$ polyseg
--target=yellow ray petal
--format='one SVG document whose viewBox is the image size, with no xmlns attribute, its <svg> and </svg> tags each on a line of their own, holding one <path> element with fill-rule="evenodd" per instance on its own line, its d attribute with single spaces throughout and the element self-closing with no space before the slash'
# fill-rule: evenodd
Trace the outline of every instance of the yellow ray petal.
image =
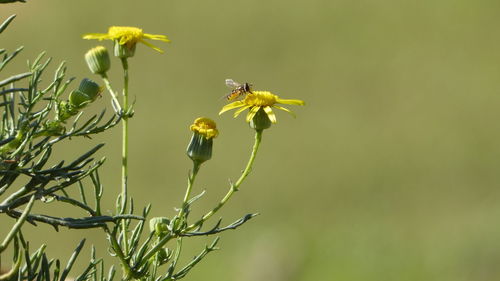
<svg viewBox="0 0 500 281">
<path fill-rule="evenodd" d="M 265 108 L 264 106 L 264 111 L 265 111 L 268 117 L 272 123 L 276 123 L 277 122 L 276 117 L 271 107 L 270 106 L 266 106 Z"/>
<path fill-rule="evenodd" d="M 259 106 L 253 106 L 250 110 L 246 117 L 246 122 L 250 122 L 253 118 L 257 112 L 261 107 Z"/>
<path fill-rule="evenodd" d="M 237 108 L 243 106 L 245 106 L 245 103 L 242 101 L 235 101 L 235 102 L 228 104 L 223 107 L 219 113 L 219 115 L 220 115 L 225 112 L 229 110 Z"/>
<path fill-rule="evenodd" d="M 296 117 L 295 113 L 294 113 L 290 110 L 286 108 L 276 105 L 273 105 L 273 107 L 274 107 L 281 110 L 285 111 L 289 113 L 294 117 Z"/>
<path fill-rule="evenodd" d="M 103 40 L 110 39 L 109 35 L 108 34 L 98 33 L 88 33 L 90 34 L 85 34 L 83 35 L 83 39 L 92 39 Z"/>
<path fill-rule="evenodd" d="M 251 107 L 251 105 L 246 105 L 236 111 L 234 113 L 233 117 L 235 118 L 242 112 L 247 109 Z"/>
<path fill-rule="evenodd" d="M 161 49 L 146 41 L 141 39 L 140 42 L 153 49 L 161 53 L 163 53 L 165 52 Z"/>
<path fill-rule="evenodd" d="M 170 42 L 170 41 L 167 36 L 163 35 L 159 35 L 149 34 L 146 33 L 142 36 L 145 38 L 154 40 L 158 40 L 166 42 Z"/>
<path fill-rule="evenodd" d="M 296 105 L 305 105 L 305 102 L 301 100 L 293 99 L 283 99 L 277 98 L 277 103 L 285 104 Z"/>
</svg>

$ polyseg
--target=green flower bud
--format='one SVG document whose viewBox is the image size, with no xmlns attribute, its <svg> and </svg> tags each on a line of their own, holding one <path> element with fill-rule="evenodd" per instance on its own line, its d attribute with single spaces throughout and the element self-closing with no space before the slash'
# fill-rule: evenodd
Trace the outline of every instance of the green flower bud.
<svg viewBox="0 0 500 281">
<path fill-rule="evenodd" d="M 102 88 L 95 82 L 89 79 L 85 78 L 83 78 L 79 86 L 78 90 L 85 94 L 93 101 L 97 98 L 102 91 Z"/>
<path fill-rule="evenodd" d="M 111 65 L 109 54 L 106 48 L 102 46 L 97 46 L 97 47 L 90 49 L 85 55 L 85 59 L 89 68 L 90 69 L 92 73 L 97 74 L 103 75 L 104 74 L 110 69 L 110 65 Z"/>
<path fill-rule="evenodd" d="M 81 108 L 85 106 L 87 104 L 91 102 L 91 100 L 89 96 L 85 94 L 78 90 L 74 90 L 70 93 L 69 98 L 69 103 L 76 108 Z"/>
<path fill-rule="evenodd" d="M 69 96 L 69 101 L 72 106 L 78 109 L 82 108 L 91 102 L 95 100 L 101 91 L 99 85 L 91 80 L 84 78 L 79 86 L 79 88 L 71 92 Z"/>
<path fill-rule="evenodd" d="M 271 121 L 266 113 L 263 108 L 260 108 L 252 119 L 251 119 L 249 124 L 251 128 L 260 131 L 271 127 L 272 122 Z"/>
<path fill-rule="evenodd" d="M 150 230 L 151 232 L 155 232 L 155 235 L 159 237 L 163 237 L 165 235 L 169 232 L 168 228 L 170 223 L 169 219 L 165 217 L 155 217 L 151 219 L 150 218 L 149 224 Z"/>
<path fill-rule="evenodd" d="M 218 135 L 218 131 L 216 128 L 216 123 L 210 119 L 206 118 L 197 118 L 194 122 L 190 127 L 191 131 L 194 131 L 187 149 L 187 154 L 194 162 L 198 162 L 200 164 L 210 159 L 211 159 L 212 153 L 213 139 Z"/>
<path fill-rule="evenodd" d="M 211 159 L 212 153 L 213 139 L 207 139 L 202 135 L 198 133 L 194 133 L 191 138 L 190 142 L 187 149 L 187 154 L 193 161 L 197 162 L 202 163 L 210 159 Z"/>
<path fill-rule="evenodd" d="M 136 44 L 120 44 L 118 40 L 115 40 L 114 43 L 114 55 L 117 57 L 122 58 L 126 58 L 133 57 L 135 53 L 136 48 Z"/>
</svg>

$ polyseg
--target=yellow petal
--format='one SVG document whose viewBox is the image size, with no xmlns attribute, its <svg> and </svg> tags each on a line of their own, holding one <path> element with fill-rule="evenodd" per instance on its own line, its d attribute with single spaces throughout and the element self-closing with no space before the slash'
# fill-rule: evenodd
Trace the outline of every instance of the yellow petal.
<svg viewBox="0 0 500 281">
<path fill-rule="evenodd" d="M 273 107 L 274 107 L 281 110 L 285 111 L 289 113 L 294 117 L 296 117 L 296 116 L 292 111 L 288 109 L 277 105 L 273 105 Z"/>
<path fill-rule="evenodd" d="M 110 39 L 110 38 L 108 34 L 100 33 L 88 33 L 90 34 L 85 34 L 83 35 L 83 39 L 92 39 L 103 40 Z"/>
<path fill-rule="evenodd" d="M 253 118 L 257 112 L 261 107 L 259 106 L 255 106 L 253 107 L 252 107 L 246 117 L 246 122 L 250 122 Z"/>
<path fill-rule="evenodd" d="M 141 39 L 140 42 L 153 49 L 161 53 L 164 53 L 164 51 L 150 43 L 146 41 Z"/>
<path fill-rule="evenodd" d="M 170 42 L 170 41 L 167 36 L 163 35 L 159 35 L 149 34 L 146 33 L 142 36 L 145 38 L 149 39 L 162 41 L 166 42 Z"/>
<path fill-rule="evenodd" d="M 245 106 L 245 103 L 242 101 L 235 101 L 235 102 L 225 105 L 219 113 L 219 115 L 220 115 L 225 112 L 229 110 L 244 106 Z"/>
<path fill-rule="evenodd" d="M 130 41 L 128 37 L 127 36 L 123 36 L 119 38 L 119 43 L 120 45 L 124 45 Z"/>
<path fill-rule="evenodd" d="M 251 107 L 251 105 L 246 105 L 236 111 L 235 112 L 233 116 L 235 118 L 242 112 L 247 109 Z"/>
<path fill-rule="evenodd" d="M 268 117 L 272 123 L 276 123 L 277 122 L 276 117 L 270 106 L 266 106 L 265 108 L 264 106 L 264 111 L 265 111 Z"/>
<path fill-rule="evenodd" d="M 305 105 L 305 102 L 301 100 L 291 99 L 283 99 L 277 98 L 277 103 L 285 104 L 296 105 Z"/>
</svg>

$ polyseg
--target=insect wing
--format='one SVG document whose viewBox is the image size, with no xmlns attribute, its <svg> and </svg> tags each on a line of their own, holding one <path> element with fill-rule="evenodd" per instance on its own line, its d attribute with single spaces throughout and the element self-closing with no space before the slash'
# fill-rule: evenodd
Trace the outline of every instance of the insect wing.
<svg viewBox="0 0 500 281">
<path fill-rule="evenodd" d="M 227 79 L 226 78 L 225 83 L 228 87 L 234 88 L 237 88 L 241 86 L 241 84 L 231 79 Z"/>
</svg>

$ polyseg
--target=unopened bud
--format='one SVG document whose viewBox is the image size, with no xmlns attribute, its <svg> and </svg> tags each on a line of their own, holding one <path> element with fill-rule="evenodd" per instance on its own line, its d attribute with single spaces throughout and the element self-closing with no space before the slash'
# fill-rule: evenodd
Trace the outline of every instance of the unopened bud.
<svg viewBox="0 0 500 281">
<path fill-rule="evenodd" d="M 213 139 L 218 135 L 218 131 L 216 128 L 216 124 L 213 120 L 206 118 L 197 118 L 194 122 L 190 127 L 191 131 L 194 131 L 187 149 L 187 155 L 195 162 L 200 164 L 210 159 L 211 159 L 212 153 Z"/>
<path fill-rule="evenodd" d="M 81 108 L 85 106 L 89 103 L 94 101 L 97 97 L 101 91 L 101 89 L 99 85 L 91 80 L 86 78 L 84 78 L 81 82 L 78 88 L 70 93 L 69 97 L 69 101 L 73 106 L 77 108 Z"/>
<path fill-rule="evenodd" d="M 162 237 L 170 231 L 168 229 L 170 222 L 167 217 L 155 217 L 151 219 L 150 218 L 149 224 L 150 230 L 151 232 L 155 232 L 155 236 Z"/>
<path fill-rule="evenodd" d="M 111 65 L 109 54 L 106 48 L 102 46 L 97 46 L 97 47 L 90 49 L 85 55 L 85 59 L 89 68 L 90 69 L 92 73 L 97 74 L 103 75 L 104 74 L 110 69 L 110 65 Z"/>
</svg>

